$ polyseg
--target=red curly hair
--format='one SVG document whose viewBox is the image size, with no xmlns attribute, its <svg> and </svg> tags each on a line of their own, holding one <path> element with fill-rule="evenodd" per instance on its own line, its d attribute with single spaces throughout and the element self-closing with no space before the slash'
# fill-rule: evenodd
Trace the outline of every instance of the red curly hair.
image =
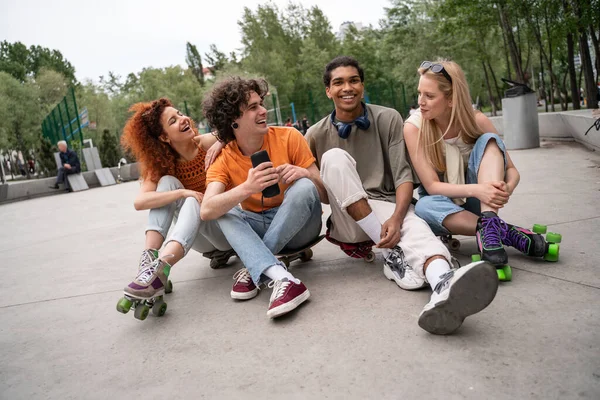
<svg viewBox="0 0 600 400">
<path fill-rule="evenodd" d="M 131 152 L 140 164 L 140 174 L 143 180 L 148 179 L 154 182 L 158 182 L 162 176 L 175 174 L 176 159 L 179 157 L 177 153 L 169 144 L 158 139 L 163 132 L 162 124 L 160 120 L 162 114 L 165 109 L 174 105 L 166 98 L 161 98 L 152 102 L 141 103 L 137 103 L 131 106 L 129 111 L 134 113 L 126 123 L 124 129 L 121 139 L 121 143 L 124 149 Z"/>
</svg>

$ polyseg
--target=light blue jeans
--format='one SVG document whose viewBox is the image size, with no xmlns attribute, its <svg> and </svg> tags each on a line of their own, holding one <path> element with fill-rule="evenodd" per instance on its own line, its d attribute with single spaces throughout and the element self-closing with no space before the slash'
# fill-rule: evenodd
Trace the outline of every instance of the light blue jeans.
<svg viewBox="0 0 600 400">
<path fill-rule="evenodd" d="M 477 215 L 481 215 L 480 201 L 476 198 L 471 197 L 466 199 L 466 203 L 461 206 L 457 205 L 448 197 L 441 195 L 429 195 L 422 185 L 418 189 L 420 198 L 415 207 L 415 211 L 418 216 L 427 222 L 434 234 L 438 235 L 447 235 L 451 233 L 443 226 L 443 222 L 446 217 L 450 215 L 458 212 L 467 210 Z M 491 133 L 485 133 L 479 137 L 475 143 L 469 158 L 468 168 L 466 174 L 466 184 L 474 184 L 478 183 L 478 171 L 487 145 L 490 140 L 495 140 L 504 157 L 505 170 L 506 168 L 506 149 L 502 140 L 497 134 Z"/>
<path fill-rule="evenodd" d="M 179 199 L 162 207 L 150 210 L 146 231 L 156 231 L 166 238 L 172 224 L 169 237 L 165 242 L 175 241 L 183 247 L 185 256 L 191 247 L 198 252 L 205 253 L 217 249 L 222 251 L 231 249 L 231 246 L 221 231 L 216 221 L 201 221 L 200 216 L 200 205 L 196 199 L 192 197 Z M 166 192 L 184 188 L 183 184 L 176 178 L 172 176 L 163 176 L 158 183 L 156 192 Z"/>
<path fill-rule="evenodd" d="M 298 180 L 285 191 L 283 204 L 277 207 L 258 213 L 243 210 L 238 206 L 216 220 L 225 236 L 249 272 L 254 282 L 258 285 L 264 270 L 276 264 L 283 265 L 274 255 L 279 253 L 284 249 L 300 249 L 316 239 L 320 233 L 322 222 L 322 211 L 320 199 L 317 189 L 310 179 L 304 178 Z"/>
</svg>

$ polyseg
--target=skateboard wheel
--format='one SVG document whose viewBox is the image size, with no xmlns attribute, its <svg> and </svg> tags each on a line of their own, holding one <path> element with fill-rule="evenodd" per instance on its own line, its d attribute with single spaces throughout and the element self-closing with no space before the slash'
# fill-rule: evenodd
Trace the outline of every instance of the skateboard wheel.
<svg viewBox="0 0 600 400">
<path fill-rule="evenodd" d="M 540 234 L 545 234 L 547 231 L 547 226 L 545 225 L 538 224 L 534 224 L 533 227 L 532 231 L 535 233 Z"/>
<path fill-rule="evenodd" d="M 286 268 L 289 268 L 290 266 L 290 262 L 288 258 L 286 257 L 282 258 L 279 260 L 284 264 Z"/>
<path fill-rule="evenodd" d="M 552 232 L 548 232 L 546 236 L 546 241 L 550 243 L 561 243 L 562 239 L 562 235 L 557 233 Z"/>
<path fill-rule="evenodd" d="M 134 317 L 137 319 L 141 320 L 145 320 L 147 317 L 149 313 L 150 309 L 146 304 L 141 304 L 135 308 Z"/>
<path fill-rule="evenodd" d="M 545 261 L 554 262 L 558 261 L 559 255 L 560 245 L 556 243 L 553 243 L 549 244 L 547 253 L 543 256 Z"/>
<path fill-rule="evenodd" d="M 458 239 L 451 238 L 448 242 L 450 250 L 456 251 L 460 249 L 461 243 Z"/>
<path fill-rule="evenodd" d="M 304 262 L 309 261 L 313 256 L 313 252 L 311 249 L 307 249 L 307 250 L 301 253 L 300 256 L 300 260 Z"/>
<path fill-rule="evenodd" d="M 165 293 L 168 294 L 173 292 L 173 285 L 172 281 L 168 280 L 167 284 L 165 288 Z"/>
<path fill-rule="evenodd" d="M 364 258 L 365 261 L 369 263 L 372 263 L 375 259 L 376 257 L 374 252 L 372 251 L 370 251 Z"/>
<path fill-rule="evenodd" d="M 130 310 L 132 303 L 132 302 L 128 299 L 124 297 L 119 300 L 116 307 L 118 311 L 124 314 L 128 313 Z"/>
<path fill-rule="evenodd" d="M 471 257 L 471 261 L 474 262 L 482 261 L 481 260 L 481 255 L 479 254 L 473 254 Z"/>
<path fill-rule="evenodd" d="M 155 303 L 152 308 L 152 313 L 157 317 L 162 317 L 166 312 L 167 308 L 167 304 L 161 297 L 155 301 Z"/>
</svg>

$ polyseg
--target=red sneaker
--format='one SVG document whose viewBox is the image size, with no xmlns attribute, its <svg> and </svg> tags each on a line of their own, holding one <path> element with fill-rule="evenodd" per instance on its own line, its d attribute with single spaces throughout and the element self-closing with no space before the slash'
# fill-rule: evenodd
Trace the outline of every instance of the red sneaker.
<svg viewBox="0 0 600 400">
<path fill-rule="evenodd" d="M 296 308 L 310 297 L 310 292 L 302 282 L 298 284 L 285 278 L 284 279 L 270 282 L 268 287 L 273 288 L 273 292 L 270 299 L 269 309 L 266 315 L 270 318 L 276 318 L 293 310 Z"/>
<path fill-rule="evenodd" d="M 235 273 L 233 277 L 235 282 L 232 288 L 231 295 L 231 299 L 242 300 L 248 300 L 256 297 L 258 293 L 258 289 L 252 280 L 250 274 L 246 268 L 242 268 Z"/>
</svg>

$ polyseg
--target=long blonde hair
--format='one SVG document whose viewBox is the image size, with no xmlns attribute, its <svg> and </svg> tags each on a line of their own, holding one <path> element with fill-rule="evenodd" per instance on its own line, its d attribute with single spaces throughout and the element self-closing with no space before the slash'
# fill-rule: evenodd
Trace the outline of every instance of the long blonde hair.
<svg viewBox="0 0 600 400">
<path fill-rule="evenodd" d="M 483 134 L 476 122 L 468 85 L 463 70 L 456 62 L 441 59 L 434 62 L 442 65 L 452 79 L 451 84 L 442 73 L 434 73 L 429 69 L 419 68 L 418 71 L 421 76 L 425 75 L 437 82 L 439 90 L 444 94 L 447 99 L 451 99 L 452 104 L 450 121 L 447 129 L 440 137 L 438 132 L 441 131 L 434 120 L 428 120 L 422 119 L 416 146 L 422 146 L 426 158 L 436 171 L 442 173 L 446 171 L 446 167 L 443 141 L 446 134 L 455 122 L 460 129 L 459 136 L 466 144 L 474 144 L 478 137 Z"/>
</svg>

